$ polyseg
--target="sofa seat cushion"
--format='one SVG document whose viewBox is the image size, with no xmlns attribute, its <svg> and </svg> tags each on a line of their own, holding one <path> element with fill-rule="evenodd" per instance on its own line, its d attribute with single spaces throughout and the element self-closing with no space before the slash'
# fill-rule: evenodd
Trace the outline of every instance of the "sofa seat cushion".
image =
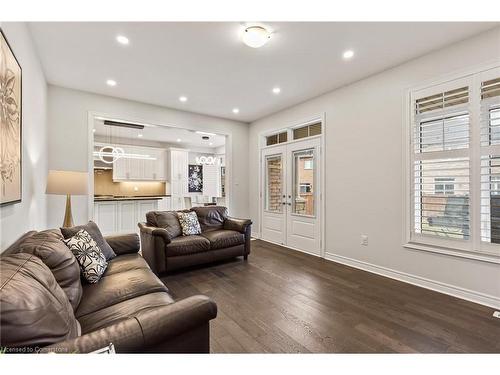
<svg viewBox="0 0 500 375">
<path fill-rule="evenodd" d="M 137 313 L 158 307 L 168 305 L 175 302 L 167 292 L 158 292 L 144 295 L 121 302 L 83 316 L 78 319 L 82 328 L 82 334 L 85 334 L 119 322 L 135 316 Z"/>
<path fill-rule="evenodd" d="M 204 237 L 200 235 L 193 235 L 189 236 L 183 236 L 174 238 L 167 246 L 166 251 L 168 256 L 180 256 L 198 253 L 210 250 L 210 242 Z"/>
<path fill-rule="evenodd" d="M 108 262 L 108 266 L 103 276 L 105 277 L 107 276 L 132 270 L 141 269 L 149 270 L 149 266 L 142 256 L 136 253 L 132 254 L 129 254 L 118 256 L 114 258 Z"/>
<path fill-rule="evenodd" d="M 97 283 L 84 285 L 82 298 L 79 306 L 75 313 L 77 318 L 121 302 L 147 294 L 157 292 L 168 292 L 167 288 L 153 272 L 148 269 L 134 269 L 126 271 L 103 276 Z"/>
<path fill-rule="evenodd" d="M 202 236 L 206 238 L 210 241 L 211 248 L 212 250 L 226 248 L 234 246 L 241 245 L 245 243 L 245 239 L 243 234 L 236 231 L 230 230 L 215 230 L 203 233 L 202 232 Z"/>
</svg>

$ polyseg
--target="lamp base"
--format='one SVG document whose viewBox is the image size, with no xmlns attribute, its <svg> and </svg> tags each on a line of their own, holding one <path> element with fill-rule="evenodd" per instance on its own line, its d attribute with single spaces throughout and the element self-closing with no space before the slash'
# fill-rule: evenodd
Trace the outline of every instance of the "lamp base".
<svg viewBox="0 0 500 375">
<path fill-rule="evenodd" d="M 66 206 L 64 220 L 62 226 L 63 227 L 65 228 L 74 226 L 73 221 L 71 207 L 71 196 L 68 194 L 66 197 Z"/>
</svg>

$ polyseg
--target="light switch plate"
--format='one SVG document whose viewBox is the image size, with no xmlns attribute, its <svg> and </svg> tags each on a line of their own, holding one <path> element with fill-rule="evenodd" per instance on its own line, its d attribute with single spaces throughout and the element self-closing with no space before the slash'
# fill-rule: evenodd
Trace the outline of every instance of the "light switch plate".
<svg viewBox="0 0 500 375">
<path fill-rule="evenodd" d="M 368 236 L 366 235 L 361 235 L 361 245 L 366 246 L 368 246 Z"/>
</svg>

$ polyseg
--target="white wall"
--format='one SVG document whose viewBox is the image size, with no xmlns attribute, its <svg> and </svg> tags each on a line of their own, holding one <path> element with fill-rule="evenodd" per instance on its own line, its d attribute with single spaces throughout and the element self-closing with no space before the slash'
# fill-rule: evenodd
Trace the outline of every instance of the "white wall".
<svg viewBox="0 0 500 375">
<path fill-rule="evenodd" d="M 43 72 L 29 32 L 24 23 L 8 23 L 2 22 L 0 25 L 22 68 L 22 122 L 23 152 L 22 157 L 23 169 L 22 174 L 23 194 L 21 203 L 0 207 L 0 250 L 4 250 L 22 234 L 30 229 L 44 229 L 46 225 L 46 197 L 45 193 L 47 169 L 47 123 L 46 119 L 47 87 Z"/>
<path fill-rule="evenodd" d="M 362 262 L 450 285 L 454 291 L 471 292 L 479 300 L 482 295 L 500 306 L 500 265 L 402 248 L 403 236 L 403 200 L 402 179 L 404 158 L 402 139 L 404 128 L 403 100 L 408 88 L 455 71 L 494 61 L 500 61 L 500 28 L 497 29 L 459 43 L 308 101 L 252 123 L 250 129 L 249 175 L 257 176 L 259 172 L 259 132 L 275 128 L 288 126 L 326 112 L 326 250 L 330 255 L 348 258 L 356 262 Z M 259 186 L 256 178 L 250 180 L 249 202 L 257 202 L 259 198 Z M 257 232 L 259 223 L 257 204 L 250 204 L 250 214 Z M 360 234 L 369 235 L 369 247 L 360 246 Z"/>
<path fill-rule="evenodd" d="M 232 150 L 231 215 L 243 217 L 248 217 L 248 178 L 247 167 L 248 145 L 248 124 L 207 116 L 116 98 L 63 88 L 49 85 L 48 91 L 49 141 L 49 169 L 87 171 L 89 154 L 88 111 L 96 112 L 124 119 L 140 120 L 147 123 L 168 125 L 229 135 L 229 142 L 233 144 Z M 59 227 L 63 219 L 65 198 L 61 196 L 49 196 L 48 205 L 48 227 Z M 75 223 L 82 223 L 86 221 L 88 213 L 86 197 L 73 197 L 73 212 Z"/>
</svg>

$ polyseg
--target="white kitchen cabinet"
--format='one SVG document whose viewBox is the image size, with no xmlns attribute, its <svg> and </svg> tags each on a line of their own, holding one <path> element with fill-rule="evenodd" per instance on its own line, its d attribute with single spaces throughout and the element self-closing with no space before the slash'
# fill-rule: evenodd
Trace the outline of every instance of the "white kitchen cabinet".
<svg viewBox="0 0 500 375">
<path fill-rule="evenodd" d="M 118 227 L 116 232 L 121 233 L 131 232 L 135 232 L 137 227 L 137 203 L 134 201 L 122 201 L 116 205 L 118 221 L 117 220 Z"/>
<path fill-rule="evenodd" d="M 183 149 L 169 148 L 169 168 L 170 182 L 171 204 L 172 210 L 179 210 L 185 208 L 185 204 L 184 197 L 188 196 L 188 174 L 189 150 Z"/>
<path fill-rule="evenodd" d="M 158 210 L 158 200 L 117 200 L 115 201 L 101 201 L 94 202 L 94 220 L 97 224 L 104 235 L 124 233 L 138 232 L 138 222 L 146 222 L 146 212 Z"/>
<path fill-rule="evenodd" d="M 94 205 L 94 220 L 98 225 L 102 233 L 109 234 L 116 232 L 118 225 L 117 211 L 117 207 L 115 202 L 96 202 Z"/>
<path fill-rule="evenodd" d="M 112 146 L 121 148 L 127 154 L 148 155 L 152 159 L 130 158 L 119 158 L 112 164 L 113 168 L 113 181 L 167 181 L 166 164 L 166 150 L 164 149 L 151 147 L 116 144 L 106 144 L 96 143 L 96 146 L 100 147 L 105 146 Z"/>
<path fill-rule="evenodd" d="M 172 210 L 171 197 L 165 197 L 158 201 L 158 210 L 161 211 L 168 211 Z"/>
<path fill-rule="evenodd" d="M 138 201 L 138 206 L 137 204 L 138 212 L 138 216 L 139 218 L 138 222 L 145 222 L 146 220 L 146 214 L 151 211 L 155 211 L 158 210 L 158 201 Z"/>
</svg>

